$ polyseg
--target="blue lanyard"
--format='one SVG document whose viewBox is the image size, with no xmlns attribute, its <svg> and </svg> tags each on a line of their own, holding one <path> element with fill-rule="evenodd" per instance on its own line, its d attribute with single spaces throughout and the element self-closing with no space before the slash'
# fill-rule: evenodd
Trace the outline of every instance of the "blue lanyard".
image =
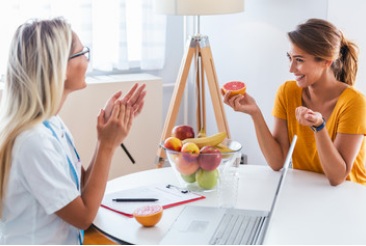
<svg viewBox="0 0 366 246">
<path fill-rule="evenodd" d="M 79 180 L 75 165 L 72 163 L 68 155 L 66 155 L 67 160 L 74 180 L 77 188 L 80 192 L 80 190 Z M 61 142 L 54 130 L 51 126 L 48 120 L 47 120 L 42 123 L 52 132 L 52 133 L 55 138 L 61 143 Z M 66 133 L 66 137 L 69 144 L 72 146 L 78 160 L 80 163 L 80 158 L 78 153 L 76 149 L 71 140 L 70 136 Z"/>
<path fill-rule="evenodd" d="M 80 192 L 80 187 L 79 180 L 75 165 L 72 163 L 68 155 L 66 153 L 66 157 L 74 180 L 77 188 Z M 47 120 L 43 122 L 44 126 L 50 130 L 55 138 L 61 143 L 61 142 L 54 130 L 51 126 L 48 120 Z M 65 132 L 66 137 L 68 142 L 72 147 L 78 160 L 78 162 L 80 162 L 80 158 L 78 153 L 69 135 Z M 80 245 L 84 244 L 83 243 L 84 235 L 84 230 L 79 230 L 79 235 L 78 237 Z"/>
</svg>

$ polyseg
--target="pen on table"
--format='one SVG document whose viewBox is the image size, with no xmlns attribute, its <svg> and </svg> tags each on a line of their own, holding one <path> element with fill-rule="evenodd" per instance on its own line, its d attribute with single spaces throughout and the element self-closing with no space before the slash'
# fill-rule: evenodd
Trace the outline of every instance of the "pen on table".
<svg viewBox="0 0 366 246">
<path fill-rule="evenodd" d="M 115 198 L 113 199 L 112 200 L 112 201 L 121 202 L 154 202 L 159 200 L 156 198 Z"/>
</svg>

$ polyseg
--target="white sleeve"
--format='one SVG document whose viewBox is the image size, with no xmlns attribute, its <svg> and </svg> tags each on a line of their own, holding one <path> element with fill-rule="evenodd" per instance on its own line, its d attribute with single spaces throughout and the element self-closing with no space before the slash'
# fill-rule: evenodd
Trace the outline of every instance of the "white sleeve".
<svg viewBox="0 0 366 246">
<path fill-rule="evenodd" d="M 61 146 L 54 137 L 45 135 L 41 136 L 32 135 L 22 141 L 22 142 L 16 155 L 17 166 L 19 167 L 19 174 L 22 175 L 23 184 L 41 205 L 45 209 L 48 214 L 52 214 L 65 206 L 78 197 L 80 194 L 73 179 L 67 158 Z"/>
</svg>

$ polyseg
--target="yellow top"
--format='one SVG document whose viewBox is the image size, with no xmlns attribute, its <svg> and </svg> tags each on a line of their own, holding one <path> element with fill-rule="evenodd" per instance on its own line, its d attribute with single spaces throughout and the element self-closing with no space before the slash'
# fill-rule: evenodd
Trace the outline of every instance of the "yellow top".
<svg viewBox="0 0 366 246">
<path fill-rule="evenodd" d="M 302 88 L 298 87 L 295 81 L 287 81 L 282 85 L 278 89 L 272 114 L 276 117 L 287 121 L 288 133 L 289 140 L 291 140 L 294 134 L 298 135 L 298 140 L 293 155 L 293 168 L 321 173 L 324 173 L 322 169 L 318 155 L 314 134 L 310 127 L 300 125 L 297 121 L 295 115 L 295 109 L 302 105 Z M 337 133 L 356 134 L 361 134 L 366 135 L 366 99 L 364 95 L 353 87 L 347 87 L 339 97 L 336 105 L 327 121 L 325 127 L 332 141 L 334 141 Z M 346 179 L 366 185 L 366 171 L 365 167 L 366 151 L 366 140 L 364 137 L 361 148 L 356 158 L 351 171 Z"/>
</svg>

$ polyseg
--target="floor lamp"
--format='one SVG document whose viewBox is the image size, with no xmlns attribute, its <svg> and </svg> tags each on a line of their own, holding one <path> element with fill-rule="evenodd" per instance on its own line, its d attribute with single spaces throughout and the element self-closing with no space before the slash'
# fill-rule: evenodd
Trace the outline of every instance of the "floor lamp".
<svg viewBox="0 0 366 246">
<path fill-rule="evenodd" d="M 175 124 L 185 87 L 192 63 L 194 62 L 196 67 L 195 76 L 197 111 L 196 110 L 197 128 L 200 134 L 206 134 L 206 116 L 205 93 L 205 76 L 208 85 L 217 124 L 218 130 L 226 132 L 229 138 L 230 134 L 223 105 L 213 59 L 209 42 L 208 37 L 200 34 L 200 15 L 213 15 L 235 13 L 240 12 L 244 10 L 244 0 L 155 0 L 155 10 L 158 14 L 195 16 L 197 20 L 197 33 L 188 39 L 186 45 L 180 68 L 170 104 L 168 110 L 161 137 L 161 142 L 171 135 L 171 131 Z M 159 147 L 157 155 L 158 159 L 157 167 L 162 167 L 166 157 L 163 149 Z"/>
</svg>

